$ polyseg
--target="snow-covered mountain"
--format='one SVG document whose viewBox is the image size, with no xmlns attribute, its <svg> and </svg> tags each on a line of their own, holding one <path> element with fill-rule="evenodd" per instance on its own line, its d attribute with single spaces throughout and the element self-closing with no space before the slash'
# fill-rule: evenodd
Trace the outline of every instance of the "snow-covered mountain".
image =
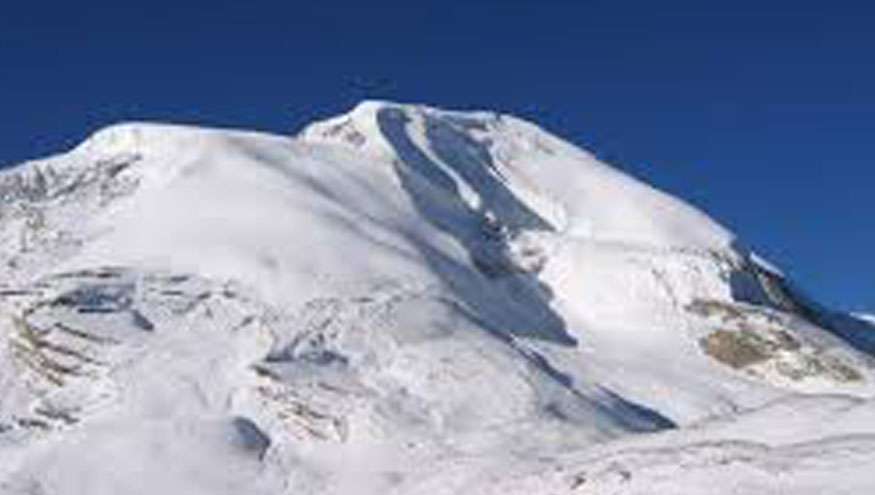
<svg viewBox="0 0 875 495">
<path fill-rule="evenodd" d="M 860 320 L 874 324 L 875 324 L 875 315 L 871 314 L 862 313 L 858 313 L 853 315 L 855 317 Z"/>
<path fill-rule="evenodd" d="M 868 493 L 875 488 L 874 327 L 863 320 L 831 312 L 806 299 L 778 270 L 751 252 L 732 233 L 692 206 L 643 184 L 529 123 L 497 113 L 448 111 L 382 102 L 364 102 L 345 115 L 312 124 L 295 137 L 140 123 L 105 128 L 68 153 L 0 172 L 0 494 L 135 494 L 729 493 Z"/>
</svg>

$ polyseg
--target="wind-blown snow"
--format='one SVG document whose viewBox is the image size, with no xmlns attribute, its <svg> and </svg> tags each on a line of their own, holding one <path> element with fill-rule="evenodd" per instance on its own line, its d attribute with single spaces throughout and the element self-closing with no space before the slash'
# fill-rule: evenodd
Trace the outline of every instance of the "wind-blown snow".
<svg viewBox="0 0 875 495">
<path fill-rule="evenodd" d="M 734 235 L 693 207 L 633 179 L 558 138 L 514 117 L 485 112 L 456 112 L 385 102 L 364 102 L 347 114 L 310 125 L 295 137 L 139 123 L 104 128 L 69 153 L 0 172 L 0 493 L 53 495 L 139 493 L 598 493 L 707 492 L 707 479 L 737 480 L 749 492 L 821 493 L 842 465 L 842 490 L 864 494 L 872 482 L 851 479 L 872 468 L 872 362 L 853 334 L 829 328 L 793 292 L 779 271 L 742 247 Z"/>
</svg>

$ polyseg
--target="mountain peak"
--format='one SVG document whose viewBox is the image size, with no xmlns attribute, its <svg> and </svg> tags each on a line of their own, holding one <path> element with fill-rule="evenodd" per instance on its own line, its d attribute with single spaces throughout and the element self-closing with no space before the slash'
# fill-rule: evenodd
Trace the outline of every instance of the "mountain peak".
<svg viewBox="0 0 875 495">
<path fill-rule="evenodd" d="M 733 235 L 699 211 L 597 160 L 593 155 L 522 119 L 487 111 L 451 111 L 423 105 L 400 104 L 382 101 L 364 101 L 347 113 L 309 125 L 297 136 L 301 142 L 345 148 L 373 160 L 405 164 L 417 168 L 422 176 L 430 178 L 436 187 L 457 188 L 462 196 L 477 203 L 505 186 L 534 206 L 556 228 L 582 237 L 665 246 L 682 246 L 724 248 L 732 242 Z"/>
<path fill-rule="evenodd" d="M 310 124 L 299 134 L 299 138 L 307 142 L 316 143 L 330 143 L 354 148 L 374 156 L 391 157 L 395 155 L 393 144 L 386 142 L 385 130 L 388 121 L 393 120 L 404 124 L 422 122 L 427 118 L 447 122 L 453 122 L 484 130 L 500 119 L 498 114 L 480 111 L 451 111 L 420 104 L 406 104 L 380 100 L 364 100 L 347 112 L 340 115 Z"/>
</svg>

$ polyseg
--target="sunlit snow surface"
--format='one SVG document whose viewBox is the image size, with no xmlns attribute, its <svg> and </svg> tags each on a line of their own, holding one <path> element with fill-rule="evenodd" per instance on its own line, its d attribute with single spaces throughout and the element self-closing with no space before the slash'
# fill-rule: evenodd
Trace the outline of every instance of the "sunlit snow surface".
<svg viewBox="0 0 875 495">
<path fill-rule="evenodd" d="M 347 114 L 311 125 L 295 137 L 150 124 L 123 124 L 100 131 L 73 151 L 0 173 L 0 495 L 251 494 L 873 493 L 875 486 L 875 417 L 872 358 L 875 330 L 865 319 L 831 314 L 799 299 L 780 273 L 703 213 L 596 160 L 593 156 L 517 118 L 485 112 L 466 113 L 367 101 Z"/>
</svg>

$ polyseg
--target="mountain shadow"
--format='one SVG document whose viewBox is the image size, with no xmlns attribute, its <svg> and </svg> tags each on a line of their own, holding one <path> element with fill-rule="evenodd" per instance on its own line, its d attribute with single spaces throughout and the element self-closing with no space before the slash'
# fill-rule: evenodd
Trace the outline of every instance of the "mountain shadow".
<svg viewBox="0 0 875 495">
<path fill-rule="evenodd" d="M 440 119 L 425 116 L 426 135 L 433 158 L 412 139 L 406 128 L 410 118 L 400 109 L 384 108 L 377 113 L 377 123 L 382 134 L 398 155 L 393 165 L 402 187 L 422 217 L 440 231 L 450 236 L 466 251 L 471 264 L 462 264 L 433 248 L 421 240 L 412 239 L 431 269 L 478 320 L 497 332 L 569 346 L 576 345 L 576 340 L 568 332 L 565 322 L 549 305 L 552 295 L 549 289 L 538 280 L 536 275 L 519 269 L 510 255 L 507 241 L 525 230 L 552 231 L 550 224 L 516 198 L 499 178 L 489 152 L 485 145 L 474 140 L 462 130 Z M 462 191 L 450 173 L 454 173 L 479 196 L 480 204 L 475 208 L 464 200 Z"/>
</svg>

